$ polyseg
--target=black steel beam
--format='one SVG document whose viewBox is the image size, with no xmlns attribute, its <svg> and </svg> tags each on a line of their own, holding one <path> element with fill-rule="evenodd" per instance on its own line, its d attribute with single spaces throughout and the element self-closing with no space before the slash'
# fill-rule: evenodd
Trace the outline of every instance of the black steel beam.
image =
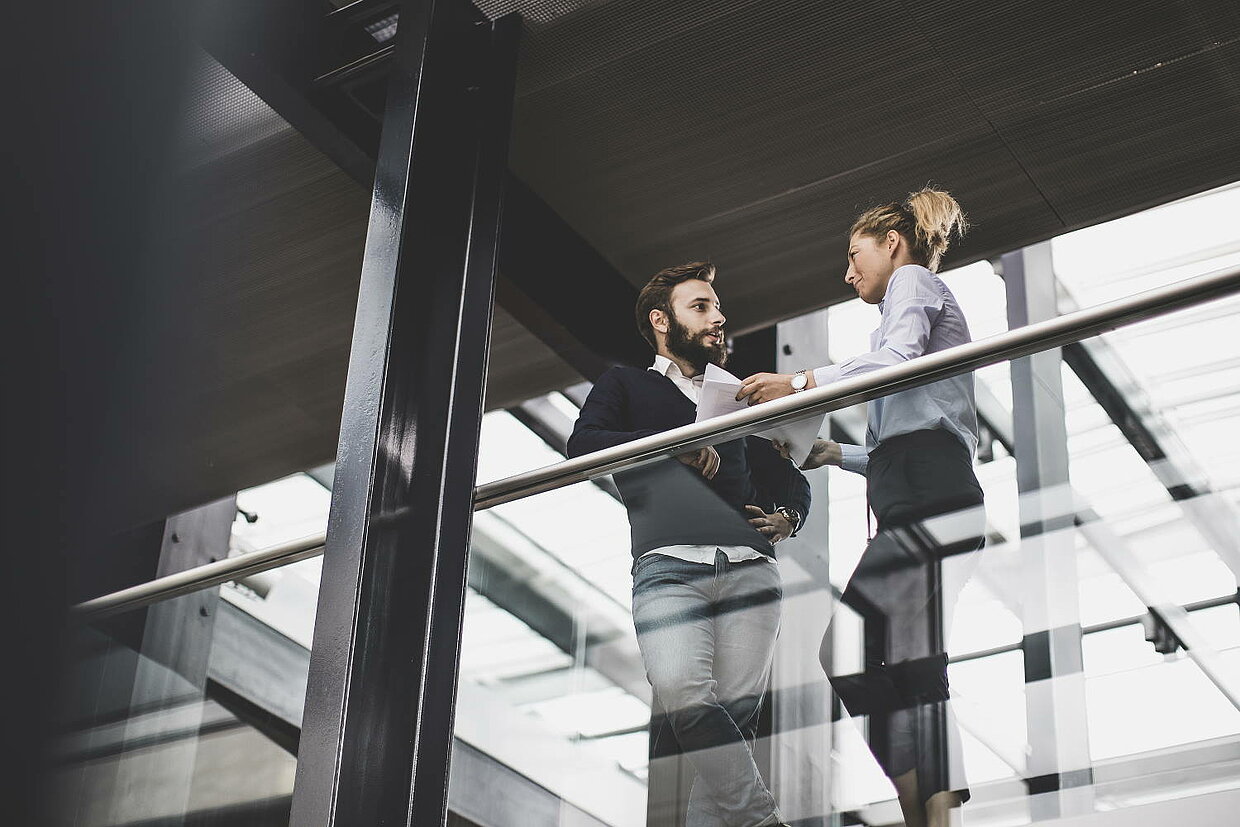
<svg viewBox="0 0 1240 827">
<path fill-rule="evenodd" d="M 576 621 L 570 613 L 541 595 L 524 580 L 481 556 L 474 556 L 471 560 L 468 583 L 481 595 L 528 626 L 563 652 L 574 656 L 578 645 Z M 597 633 L 584 643 L 588 646 L 599 642 Z"/>
<path fill-rule="evenodd" d="M 210 54 L 360 185 L 371 188 L 378 148 L 379 124 L 373 117 L 362 116 L 314 87 L 313 80 L 341 59 L 337 54 L 339 37 L 332 36 L 340 23 L 328 19 L 332 8 L 328 3 L 299 0 L 201 0 L 195 36 Z"/>
<path fill-rule="evenodd" d="M 609 262 L 522 182 L 510 175 L 508 190 L 509 211 L 502 236 L 498 298 L 503 307 L 562 357 L 584 377 L 592 381 L 608 367 L 618 364 L 645 366 L 652 359 L 650 349 L 637 333 L 633 313 L 638 291 Z M 591 311 L 582 311 L 587 301 Z"/>
<path fill-rule="evenodd" d="M 390 42 L 382 44 L 365 35 L 360 26 L 390 13 L 399 5 L 389 0 L 364 0 L 333 12 L 327 5 L 293 0 L 205 0 L 198 36 L 207 51 L 362 186 L 370 187 L 377 155 L 383 91 L 394 52 Z M 631 312 L 638 291 L 600 254 L 517 177 L 508 172 L 506 183 L 507 217 L 501 240 L 497 295 L 499 304 L 579 373 L 591 381 L 612 364 L 645 365 L 650 351 L 636 332 Z M 588 291 L 591 313 L 581 312 L 583 291 Z"/>
<path fill-rule="evenodd" d="M 206 698 L 217 703 L 235 717 L 234 725 L 251 727 L 293 756 L 297 755 L 300 736 L 300 728 L 268 710 L 253 700 L 213 680 L 208 680 L 205 689 Z"/>
<path fill-rule="evenodd" d="M 489 340 L 500 213 L 516 66 L 519 19 L 510 15 L 491 24 L 466 0 L 405 0 L 391 65 L 346 391 L 291 819 L 294 825 L 438 824 L 444 821 L 477 450 Z"/>
<path fill-rule="evenodd" d="M 1168 453 L 1142 416 L 1116 386 L 1082 341 L 1062 347 L 1063 358 L 1116 426 L 1145 462 L 1152 465 L 1169 459 Z M 1207 493 L 1188 479 L 1167 486 L 1168 492 L 1174 500 L 1188 499 Z"/>
</svg>

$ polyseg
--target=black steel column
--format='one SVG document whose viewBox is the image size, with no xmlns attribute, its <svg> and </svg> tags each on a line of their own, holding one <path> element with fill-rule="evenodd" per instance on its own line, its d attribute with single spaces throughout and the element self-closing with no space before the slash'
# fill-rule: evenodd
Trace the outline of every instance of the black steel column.
<svg viewBox="0 0 1240 827">
<path fill-rule="evenodd" d="M 444 822 L 474 478 L 488 347 L 502 183 L 505 169 L 520 19 L 513 15 L 489 24 L 466 0 L 403 1 L 379 153 L 340 437 L 292 813 L 293 825 L 430 825 Z"/>
</svg>

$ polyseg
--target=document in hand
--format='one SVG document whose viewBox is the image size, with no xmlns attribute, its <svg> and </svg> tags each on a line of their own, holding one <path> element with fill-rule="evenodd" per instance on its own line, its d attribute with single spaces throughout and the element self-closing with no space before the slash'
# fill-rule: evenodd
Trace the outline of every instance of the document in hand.
<svg viewBox="0 0 1240 827">
<path fill-rule="evenodd" d="M 728 371 L 713 364 L 708 363 L 698 403 L 696 423 L 725 414 L 745 409 L 749 405 L 744 401 L 735 400 L 742 382 Z M 807 459 L 827 415 L 823 414 L 784 425 L 755 435 L 786 444 L 793 462 L 799 466 Z"/>
</svg>

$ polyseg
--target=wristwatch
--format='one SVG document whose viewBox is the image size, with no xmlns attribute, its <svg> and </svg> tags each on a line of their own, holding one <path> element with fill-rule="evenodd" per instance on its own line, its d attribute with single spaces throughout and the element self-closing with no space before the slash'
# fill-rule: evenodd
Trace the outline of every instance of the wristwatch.
<svg viewBox="0 0 1240 827">
<path fill-rule="evenodd" d="M 791 524 L 792 528 L 791 536 L 796 536 L 801 526 L 801 522 L 802 518 L 799 512 L 790 507 L 780 506 L 775 511 L 780 514 Z"/>
<path fill-rule="evenodd" d="M 806 389 L 808 382 L 808 378 L 805 370 L 799 371 L 791 377 L 791 385 L 794 393 L 802 391 Z"/>
</svg>

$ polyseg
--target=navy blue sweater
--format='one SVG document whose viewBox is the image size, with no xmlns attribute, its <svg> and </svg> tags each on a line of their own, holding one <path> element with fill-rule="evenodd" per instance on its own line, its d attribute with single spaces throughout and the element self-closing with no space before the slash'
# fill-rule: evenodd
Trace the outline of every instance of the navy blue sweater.
<svg viewBox="0 0 1240 827">
<path fill-rule="evenodd" d="M 667 545 L 747 546 L 774 558 L 772 543 L 748 524 L 744 505 L 757 505 L 770 514 L 778 506 L 792 507 L 804 517 L 810 508 L 810 487 L 801 472 L 762 438 L 749 437 L 715 445 L 721 460 L 719 470 L 711 481 L 674 458 L 615 474 L 615 480 L 628 510 L 634 557 Z M 615 366 L 600 376 L 585 402 L 568 443 L 569 457 L 582 455 L 692 423 L 696 416 L 696 407 L 669 378 L 651 370 Z"/>
</svg>

